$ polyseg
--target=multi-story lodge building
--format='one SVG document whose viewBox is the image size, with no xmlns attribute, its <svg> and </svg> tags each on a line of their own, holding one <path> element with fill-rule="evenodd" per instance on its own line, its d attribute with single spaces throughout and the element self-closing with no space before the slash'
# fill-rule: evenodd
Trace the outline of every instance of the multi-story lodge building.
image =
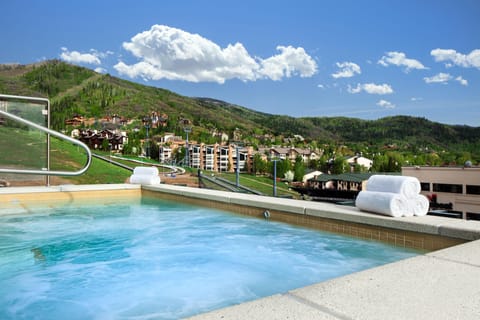
<svg viewBox="0 0 480 320">
<path fill-rule="evenodd" d="M 480 220 L 480 167 L 467 164 L 465 167 L 434 167 L 424 166 L 402 167 L 402 175 L 407 176 L 412 176 L 418 178 L 421 184 L 421 193 L 430 198 L 432 204 L 443 204 L 448 206 L 451 211 L 460 213 L 463 219 L 471 219 Z"/>
</svg>

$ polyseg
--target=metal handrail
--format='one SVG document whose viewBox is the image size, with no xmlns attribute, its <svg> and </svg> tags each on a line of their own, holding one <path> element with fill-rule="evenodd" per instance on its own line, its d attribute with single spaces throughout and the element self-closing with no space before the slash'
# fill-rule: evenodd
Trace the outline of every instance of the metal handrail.
<svg viewBox="0 0 480 320">
<path fill-rule="evenodd" d="M 85 165 L 81 170 L 75 171 L 66 171 L 44 170 L 18 169 L 8 169 L 0 168 L 0 173 L 30 174 L 37 175 L 67 176 L 73 176 L 80 175 L 87 171 L 92 161 L 92 154 L 88 146 L 82 142 L 60 133 L 27 120 L 4 111 L 0 110 L 0 115 L 19 122 L 39 130 L 47 133 L 52 136 L 68 141 L 81 147 L 86 151 L 87 155 L 87 161 Z M 4 97 L 18 98 L 20 97 L 1 95 Z"/>
</svg>

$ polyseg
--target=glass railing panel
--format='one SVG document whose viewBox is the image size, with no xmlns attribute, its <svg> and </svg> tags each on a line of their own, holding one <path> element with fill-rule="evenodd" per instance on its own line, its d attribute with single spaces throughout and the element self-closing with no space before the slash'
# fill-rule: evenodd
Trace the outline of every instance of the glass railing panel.
<svg viewBox="0 0 480 320">
<path fill-rule="evenodd" d="M 48 147 L 48 134 L 40 131 L 29 126 L 0 115 L 0 167 L 10 169 L 43 170 L 48 170 L 48 165 L 47 151 Z M 42 100 L 31 101 L 22 99 L 0 97 L 0 111 L 4 111 L 32 122 L 43 127 L 48 127 L 48 100 Z M 0 173 L 0 178 L 9 182 L 15 182 L 15 185 L 31 185 L 44 184 L 46 177 L 37 175 L 22 175 L 7 173 Z"/>
</svg>

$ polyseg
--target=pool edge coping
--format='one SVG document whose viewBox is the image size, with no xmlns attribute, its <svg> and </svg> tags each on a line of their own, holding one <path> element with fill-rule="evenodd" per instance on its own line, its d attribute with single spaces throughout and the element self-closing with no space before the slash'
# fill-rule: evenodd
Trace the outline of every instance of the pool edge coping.
<svg viewBox="0 0 480 320">
<path fill-rule="evenodd" d="M 480 221 L 474 221 L 432 216 L 418 216 L 395 218 L 372 213 L 363 212 L 356 208 L 328 203 L 289 199 L 238 193 L 193 188 L 180 186 L 164 185 L 144 185 L 141 190 L 158 191 L 175 195 L 213 201 L 217 201 L 237 205 L 241 205 L 260 208 L 267 210 L 276 210 L 288 213 L 318 217 L 368 225 L 429 234 L 447 237 L 457 238 L 469 241 L 480 239 Z"/>
</svg>

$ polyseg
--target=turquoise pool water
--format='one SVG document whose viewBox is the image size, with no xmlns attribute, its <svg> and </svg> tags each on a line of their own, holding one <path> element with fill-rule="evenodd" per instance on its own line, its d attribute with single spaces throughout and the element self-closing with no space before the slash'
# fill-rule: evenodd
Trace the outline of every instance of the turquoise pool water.
<svg viewBox="0 0 480 320">
<path fill-rule="evenodd" d="M 101 206 L 81 206 L 37 211 L 34 215 L 12 215 L 0 217 L 0 319 L 176 319 L 293 289 L 419 254 L 417 251 L 393 247 L 382 243 L 361 240 L 271 221 L 252 218 L 210 209 L 153 199 L 143 199 L 141 204 Z"/>
</svg>

